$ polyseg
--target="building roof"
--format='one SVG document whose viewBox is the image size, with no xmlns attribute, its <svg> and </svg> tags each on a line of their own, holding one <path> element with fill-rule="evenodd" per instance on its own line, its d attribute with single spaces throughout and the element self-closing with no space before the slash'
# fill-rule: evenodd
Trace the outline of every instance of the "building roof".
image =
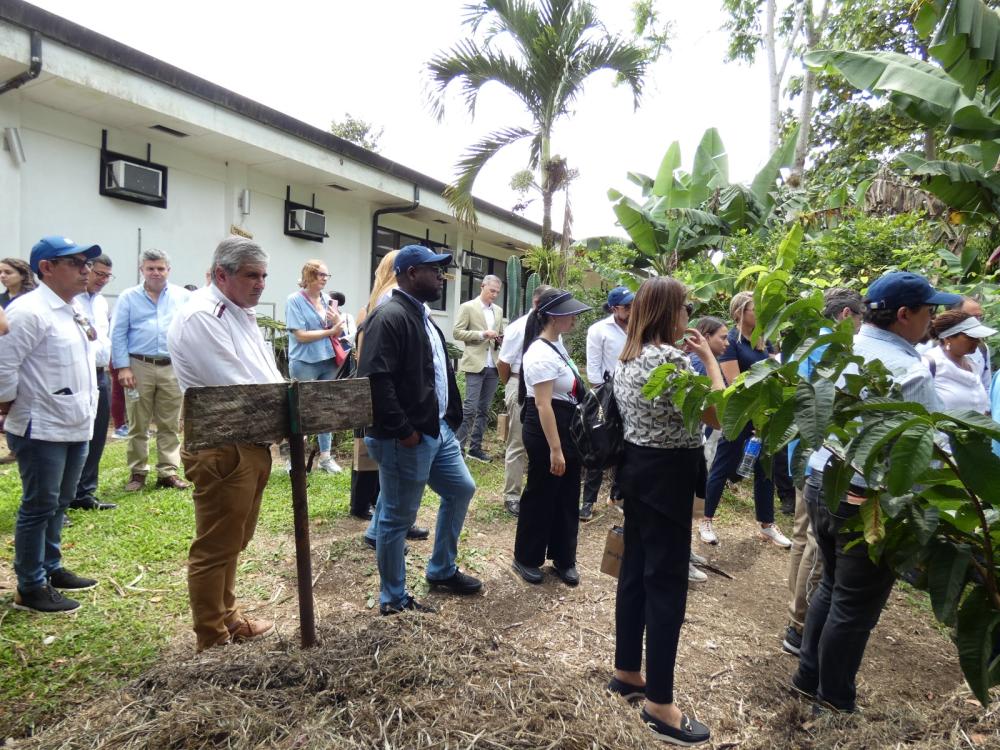
<svg viewBox="0 0 1000 750">
<path fill-rule="evenodd" d="M 0 5 L 0 19 L 30 31 L 38 31 L 42 36 L 210 103 L 300 139 L 441 195 L 447 186 L 444 182 L 419 172 L 293 117 L 227 89 L 78 24 L 21 0 L 4 0 Z M 535 234 L 541 234 L 541 226 L 517 214 L 475 197 L 474 202 L 477 211 L 496 217 Z"/>
</svg>

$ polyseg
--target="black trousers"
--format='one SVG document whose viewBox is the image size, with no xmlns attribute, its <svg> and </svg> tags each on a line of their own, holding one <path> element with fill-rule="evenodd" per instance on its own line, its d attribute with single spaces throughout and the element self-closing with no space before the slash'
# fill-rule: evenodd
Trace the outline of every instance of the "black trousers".
<svg viewBox="0 0 1000 750">
<path fill-rule="evenodd" d="M 702 449 L 665 449 L 642 447 L 626 443 L 625 452 L 618 474 L 619 486 L 624 498 L 624 551 L 617 587 L 615 668 L 626 671 L 641 671 L 644 634 L 646 649 L 646 696 L 652 703 L 673 703 L 674 670 L 680 632 L 686 609 L 693 499 L 704 459 Z"/>
<path fill-rule="evenodd" d="M 810 601 L 806 617 L 796 682 L 836 708 L 845 711 L 855 710 L 856 678 L 868 640 L 890 595 L 896 576 L 884 559 L 875 564 L 869 557 L 869 547 L 863 540 L 849 549 L 847 545 L 861 536 L 858 532 L 844 533 L 841 527 L 860 512 L 858 507 L 842 501 L 836 511 L 830 512 L 823 498 L 822 473 L 813 472 L 807 481 L 804 492 L 807 508 L 823 565 L 823 575 L 818 588 Z"/>
<path fill-rule="evenodd" d="M 584 469 L 583 497 L 583 504 L 594 505 L 597 501 L 604 475 L 605 470 L 601 469 Z M 617 485 L 617 481 L 615 470 L 611 468 L 611 481 L 610 496 L 612 500 L 616 500 L 620 499 L 620 491 Z"/>
<path fill-rule="evenodd" d="M 521 496 L 514 550 L 514 558 L 524 566 L 539 567 L 548 559 L 561 569 L 575 566 L 578 535 L 581 467 L 569 434 L 569 423 L 574 409 L 570 404 L 554 401 L 553 406 L 566 465 L 565 473 L 560 478 L 550 473 L 550 449 L 540 423 L 533 399 L 527 399 L 522 417 L 523 440 L 528 459 L 527 479 Z"/>
<path fill-rule="evenodd" d="M 77 487 L 76 500 L 92 499 L 96 500 L 99 475 L 99 465 L 105 447 L 110 417 L 110 381 L 106 368 L 97 374 L 98 396 L 97 410 L 95 416 L 93 436 L 89 444 L 89 451 Z"/>
</svg>

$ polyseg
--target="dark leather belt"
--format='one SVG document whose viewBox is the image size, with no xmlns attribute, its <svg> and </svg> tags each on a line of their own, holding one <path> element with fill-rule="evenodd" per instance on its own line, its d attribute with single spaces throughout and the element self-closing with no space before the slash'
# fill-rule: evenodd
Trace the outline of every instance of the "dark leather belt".
<svg viewBox="0 0 1000 750">
<path fill-rule="evenodd" d="M 149 356 L 130 353 L 129 356 L 143 362 L 157 366 L 165 366 L 171 364 L 171 359 L 168 357 Z"/>
</svg>

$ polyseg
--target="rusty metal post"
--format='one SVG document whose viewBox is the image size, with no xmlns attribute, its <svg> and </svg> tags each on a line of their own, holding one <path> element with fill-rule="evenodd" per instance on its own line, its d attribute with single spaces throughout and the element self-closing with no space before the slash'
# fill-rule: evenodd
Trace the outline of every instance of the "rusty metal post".
<svg viewBox="0 0 1000 750">
<path fill-rule="evenodd" d="M 291 469 L 292 500 L 293 510 L 301 642 L 303 648 L 309 648 L 316 645 L 316 637 L 312 580 L 311 553 L 305 463 L 305 437 L 300 430 L 300 422 L 298 410 L 297 383 L 293 382 L 288 387 L 290 432 L 289 439 L 289 453 Z"/>
</svg>

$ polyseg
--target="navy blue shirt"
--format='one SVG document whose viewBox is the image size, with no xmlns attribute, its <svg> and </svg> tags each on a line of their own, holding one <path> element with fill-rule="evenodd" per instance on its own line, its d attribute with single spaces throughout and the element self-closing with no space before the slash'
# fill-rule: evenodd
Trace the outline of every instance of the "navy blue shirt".
<svg viewBox="0 0 1000 750">
<path fill-rule="evenodd" d="M 764 350 L 755 349 L 747 338 L 741 335 L 738 328 L 734 326 L 729 331 L 727 338 L 728 343 L 726 349 L 719 358 L 719 362 L 738 361 L 739 371 L 744 372 L 750 369 L 754 363 L 766 359 L 774 350 L 771 342 L 766 342 Z"/>
</svg>

